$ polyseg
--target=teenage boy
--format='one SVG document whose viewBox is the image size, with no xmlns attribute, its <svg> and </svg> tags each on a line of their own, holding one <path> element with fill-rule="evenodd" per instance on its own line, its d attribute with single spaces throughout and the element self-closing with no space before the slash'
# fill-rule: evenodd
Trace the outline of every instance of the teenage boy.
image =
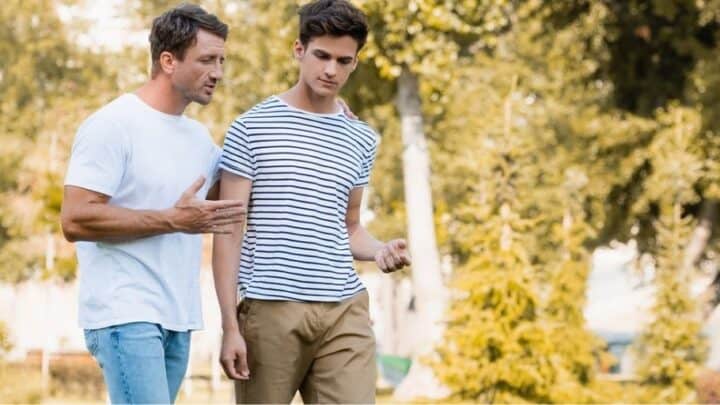
<svg viewBox="0 0 720 405">
<path fill-rule="evenodd" d="M 305 403 L 369 403 L 375 400 L 375 344 L 368 313 L 368 296 L 353 267 L 353 260 L 375 261 L 383 272 L 392 272 L 410 264 L 405 241 L 400 239 L 382 243 L 372 237 L 359 223 L 361 200 L 374 160 L 377 142 L 377 135 L 366 123 L 347 118 L 337 106 L 336 97 L 357 64 L 359 51 L 365 43 L 368 29 L 364 14 L 345 0 L 318 0 L 300 8 L 300 34 L 294 45 L 294 55 L 299 65 L 299 81 L 285 93 L 267 99 L 237 118 L 227 131 L 220 165 L 222 170 L 220 198 L 243 201 L 249 208 L 247 226 L 236 224 L 231 234 L 215 236 L 213 259 L 215 283 L 222 314 L 223 337 L 221 361 L 227 375 L 236 380 L 236 400 L 240 403 L 289 403 L 299 389 Z M 236 312 L 237 284 L 243 299 Z"/>
</svg>

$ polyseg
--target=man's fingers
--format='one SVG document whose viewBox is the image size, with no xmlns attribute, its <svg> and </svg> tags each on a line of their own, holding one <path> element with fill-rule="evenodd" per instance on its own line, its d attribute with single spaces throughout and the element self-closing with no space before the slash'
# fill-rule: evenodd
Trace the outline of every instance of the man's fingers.
<svg viewBox="0 0 720 405">
<path fill-rule="evenodd" d="M 244 202 L 240 200 L 211 200 L 209 201 L 203 201 L 204 206 L 210 209 L 219 210 L 227 209 L 232 208 L 240 208 L 244 207 Z"/>
<path fill-rule="evenodd" d="M 232 234 L 233 232 L 233 226 L 231 225 L 226 225 L 218 226 L 212 225 L 210 226 L 204 230 L 204 233 L 223 234 Z"/>
<path fill-rule="evenodd" d="M 345 102 L 345 101 L 341 99 L 337 99 L 337 101 L 346 116 L 352 119 L 358 119 L 358 117 L 351 111 L 349 107 Z"/>
<path fill-rule="evenodd" d="M 226 225 L 231 225 L 240 223 L 244 222 L 245 218 L 244 216 L 235 216 L 237 217 L 227 218 L 223 218 L 211 221 L 211 226 L 220 227 L 222 227 Z"/>
<path fill-rule="evenodd" d="M 234 366 L 234 359 L 228 358 L 224 358 L 226 359 L 221 359 L 221 364 L 224 371 L 226 375 L 230 378 L 235 380 L 242 379 L 241 375 L 237 372 Z"/>
<path fill-rule="evenodd" d="M 213 212 L 212 217 L 213 220 L 219 220 L 231 218 L 238 218 L 242 217 L 246 214 L 246 210 L 243 208 L 235 207 L 233 208 L 217 209 Z"/>
<path fill-rule="evenodd" d="M 200 176 L 197 180 L 190 185 L 183 194 L 192 196 L 196 194 L 202 187 L 205 182 L 205 178 L 204 176 Z"/>
</svg>

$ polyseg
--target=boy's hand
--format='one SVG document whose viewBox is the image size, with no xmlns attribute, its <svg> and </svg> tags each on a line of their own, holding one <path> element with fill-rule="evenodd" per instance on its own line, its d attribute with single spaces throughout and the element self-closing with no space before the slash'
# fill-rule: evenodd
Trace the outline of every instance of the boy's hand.
<svg viewBox="0 0 720 405">
<path fill-rule="evenodd" d="M 403 239 L 396 239 L 388 242 L 375 254 L 375 262 L 382 271 L 386 273 L 391 273 L 411 264 L 410 256 L 407 250 L 407 242 Z"/>
</svg>

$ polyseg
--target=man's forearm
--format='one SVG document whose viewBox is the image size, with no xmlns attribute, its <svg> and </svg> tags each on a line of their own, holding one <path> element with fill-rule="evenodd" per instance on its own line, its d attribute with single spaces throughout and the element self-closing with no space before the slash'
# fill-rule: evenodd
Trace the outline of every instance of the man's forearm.
<svg viewBox="0 0 720 405">
<path fill-rule="evenodd" d="M 63 231 L 68 241 L 123 241 L 173 232 L 177 231 L 172 220 L 171 209 L 163 210 L 136 210 L 115 206 L 108 204 L 98 203 L 94 204 L 87 204 L 72 214 L 72 220 L 63 221 Z"/>
<path fill-rule="evenodd" d="M 350 241 L 350 248 L 354 259 L 361 261 L 373 261 L 377 252 L 383 247 L 383 243 L 374 238 L 362 225 L 357 225 L 348 230 L 350 235 L 349 239 Z"/>
</svg>

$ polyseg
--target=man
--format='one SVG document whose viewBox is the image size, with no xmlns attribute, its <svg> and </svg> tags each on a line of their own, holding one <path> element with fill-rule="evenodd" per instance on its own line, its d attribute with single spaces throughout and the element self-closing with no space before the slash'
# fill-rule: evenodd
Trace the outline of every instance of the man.
<svg viewBox="0 0 720 405">
<path fill-rule="evenodd" d="M 225 234 L 245 219 L 242 201 L 204 201 L 217 196 L 216 175 L 220 152 L 203 125 L 182 115 L 189 102 L 208 104 L 223 74 L 224 48 L 228 27 L 198 6 L 183 5 L 168 11 L 154 20 L 149 38 L 152 57 L 152 77 L 134 93 L 120 96 L 89 117 L 77 131 L 66 177 L 61 219 L 63 231 L 68 241 L 77 241 L 80 281 L 79 321 L 85 332 L 87 347 L 102 368 L 111 401 L 115 403 L 173 403 L 187 366 L 191 331 L 202 327 L 199 282 L 201 254 L 201 233 Z"/>
<path fill-rule="evenodd" d="M 344 117 L 336 104 L 336 96 L 358 63 L 357 53 L 365 43 L 368 30 L 364 15 L 345 0 L 319 0 L 301 7 L 299 39 L 294 43 L 294 55 L 299 65 L 299 79 L 296 85 L 283 94 L 269 98 L 236 119 L 228 130 L 223 148 L 220 198 L 239 200 L 249 207 L 246 232 L 241 224 L 235 224 L 232 234 L 215 235 L 213 262 L 216 289 L 222 313 L 223 338 L 221 360 L 226 375 L 236 380 L 237 403 L 289 403 L 298 389 L 306 403 L 369 403 L 375 400 L 375 344 L 368 313 L 368 296 L 353 267 L 353 259 L 373 261 L 386 273 L 410 264 L 404 239 L 382 243 L 373 238 L 359 223 L 361 199 L 374 160 L 377 140 L 375 132 L 364 123 Z M 236 313 L 236 285 L 238 281 L 243 299 Z"/>
</svg>

